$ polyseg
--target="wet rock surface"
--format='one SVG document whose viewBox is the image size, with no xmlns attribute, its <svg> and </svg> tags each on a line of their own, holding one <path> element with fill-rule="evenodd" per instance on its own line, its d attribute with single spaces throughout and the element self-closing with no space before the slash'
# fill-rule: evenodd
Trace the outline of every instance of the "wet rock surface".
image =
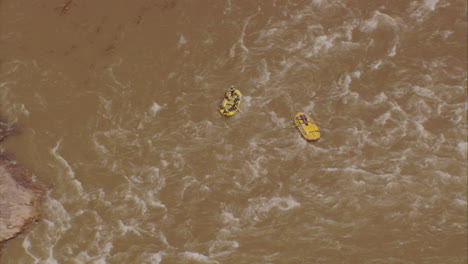
<svg viewBox="0 0 468 264">
<path fill-rule="evenodd" d="M 40 218 L 41 213 L 40 208 L 45 191 L 44 186 L 33 180 L 32 173 L 25 168 L 18 165 L 12 156 L 0 150 L 0 250 L 5 241 L 15 237 Z M 0 121 L 0 141 L 4 141 L 9 136 L 16 132 L 15 126 Z"/>
</svg>

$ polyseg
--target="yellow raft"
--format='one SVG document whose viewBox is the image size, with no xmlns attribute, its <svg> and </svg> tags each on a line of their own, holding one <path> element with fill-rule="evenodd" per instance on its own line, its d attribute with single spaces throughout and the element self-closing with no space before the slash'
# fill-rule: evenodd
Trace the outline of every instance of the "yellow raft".
<svg viewBox="0 0 468 264">
<path fill-rule="evenodd" d="M 302 135 L 306 140 L 311 141 L 317 140 L 320 138 L 320 134 L 318 126 L 315 123 L 307 114 L 300 112 L 296 114 L 294 118 L 294 122 L 296 126 Z"/>
<path fill-rule="evenodd" d="M 233 116 L 239 109 L 240 104 L 242 100 L 242 96 L 241 92 L 233 87 L 231 87 L 228 92 L 225 93 L 225 96 L 221 104 L 219 111 L 222 115 L 227 116 Z"/>
</svg>

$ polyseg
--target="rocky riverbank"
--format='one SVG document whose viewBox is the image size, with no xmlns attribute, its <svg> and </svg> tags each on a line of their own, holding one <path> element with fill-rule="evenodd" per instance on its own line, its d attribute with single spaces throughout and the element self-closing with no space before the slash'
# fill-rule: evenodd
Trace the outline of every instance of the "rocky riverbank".
<svg viewBox="0 0 468 264">
<path fill-rule="evenodd" d="M 32 224 L 40 219 L 41 213 L 40 207 L 44 196 L 45 190 L 44 186 L 34 181 L 31 172 L 17 164 L 11 155 L 4 153 L 0 148 L 0 250 L 6 241 L 15 237 L 29 228 Z M 15 127 L 0 120 L 0 142 L 5 140 L 9 136 L 16 133 Z"/>
</svg>

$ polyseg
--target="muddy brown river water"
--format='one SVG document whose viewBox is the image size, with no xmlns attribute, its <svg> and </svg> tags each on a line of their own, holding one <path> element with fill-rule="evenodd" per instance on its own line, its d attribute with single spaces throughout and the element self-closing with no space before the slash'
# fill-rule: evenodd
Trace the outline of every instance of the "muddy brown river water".
<svg viewBox="0 0 468 264">
<path fill-rule="evenodd" d="M 0 146 L 51 187 L 44 204 L 44 218 L 32 230 L 7 243 L 0 258 L 1 264 L 110 263 L 177 263 L 262 264 L 365 263 L 374 264 L 467 263 L 467 1 L 458 0 L 378 1 L 336 0 L 281 1 L 235 0 L 218 1 L 158 0 L 113 1 L 57 0 L 46 1 L 4 0 L 0 2 L 0 112 L 23 131 Z M 322 138 L 316 142 L 306 142 L 293 126 L 292 117 L 298 112 L 306 112 L 320 123 Z M 240 111 L 231 118 L 223 118 L 216 110 L 228 86 L 235 85 L 244 95 Z"/>
</svg>

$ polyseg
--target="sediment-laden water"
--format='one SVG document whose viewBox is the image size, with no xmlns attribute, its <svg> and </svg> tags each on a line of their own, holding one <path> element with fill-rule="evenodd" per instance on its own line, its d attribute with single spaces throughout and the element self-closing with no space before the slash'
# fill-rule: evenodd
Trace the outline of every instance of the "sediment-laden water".
<svg viewBox="0 0 468 264">
<path fill-rule="evenodd" d="M 300 1 L 156 1 L 63 1 L 21 1 L 5 0 L 0 3 L 0 111 L 23 132 L 2 144 L 2 148 L 15 154 L 17 160 L 50 186 L 44 206 L 44 219 L 29 232 L 7 243 L 0 260 L 2 264 L 33 263 L 277 263 L 467 263 L 467 31 L 466 0 L 388 1 L 322 0 Z M 322 139 L 311 144 L 302 139 L 291 119 L 299 111 L 308 113 L 320 124 Z M 216 111 L 228 86 L 234 85 L 244 93 L 241 111 L 231 118 L 224 118 Z"/>
</svg>

